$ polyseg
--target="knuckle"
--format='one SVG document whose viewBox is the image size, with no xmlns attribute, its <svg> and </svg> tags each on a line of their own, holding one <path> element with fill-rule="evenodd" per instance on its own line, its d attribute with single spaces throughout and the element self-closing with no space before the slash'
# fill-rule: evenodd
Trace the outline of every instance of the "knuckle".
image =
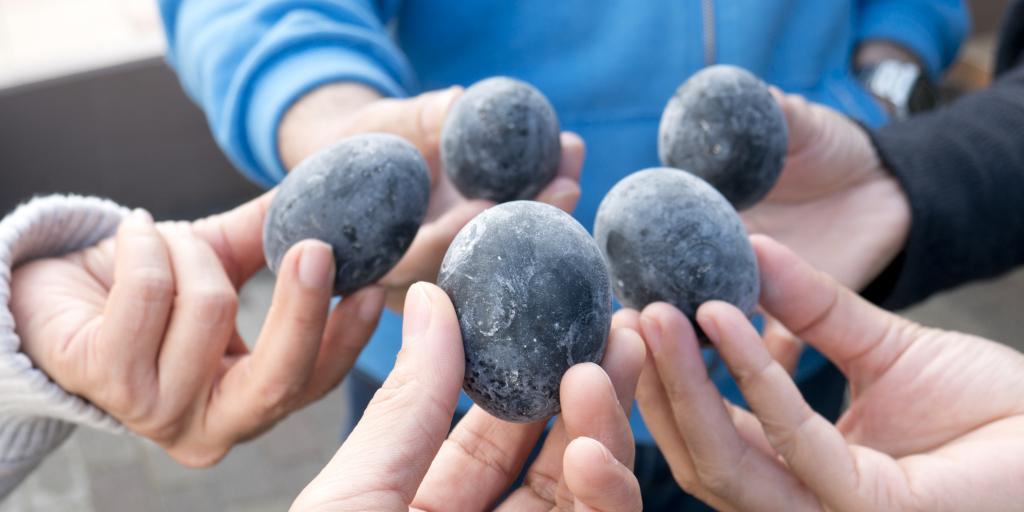
<svg viewBox="0 0 1024 512">
<path fill-rule="evenodd" d="M 185 424 L 179 418 L 155 417 L 143 421 L 137 429 L 138 433 L 160 444 L 173 442 L 181 438 L 185 430 Z"/>
<path fill-rule="evenodd" d="M 558 480 L 550 475 L 536 471 L 531 471 L 524 479 L 524 487 L 538 499 L 544 502 L 551 503 L 555 503 L 558 491 Z"/>
<path fill-rule="evenodd" d="M 298 380 L 278 381 L 266 381 L 255 389 L 257 406 L 262 416 L 272 419 L 283 417 L 292 409 L 294 404 L 299 400 L 305 387 L 305 379 Z"/>
<path fill-rule="evenodd" d="M 696 476 L 701 486 L 707 489 L 712 493 L 719 496 L 730 496 L 734 488 L 735 483 L 732 477 L 732 471 L 728 468 L 724 468 L 714 465 L 699 464 L 696 468 Z"/>
<path fill-rule="evenodd" d="M 120 379 L 121 383 L 112 385 L 102 379 L 90 379 L 94 382 L 86 385 L 92 389 L 102 389 L 97 395 L 97 401 L 101 407 L 109 412 L 124 423 L 137 424 L 143 421 L 150 413 L 151 408 L 149 400 L 145 400 L 138 388 L 126 379 Z"/>
<path fill-rule="evenodd" d="M 168 452 L 174 459 L 186 467 L 197 468 L 205 468 L 213 466 L 223 459 L 229 451 L 230 447 L 218 446 L 199 446 L 192 444 L 182 447 L 170 448 Z"/>
<path fill-rule="evenodd" d="M 504 450 L 484 433 L 478 432 L 472 429 L 457 430 L 444 442 L 466 455 L 470 460 L 474 460 L 482 467 L 496 474 L 503 480 L 513 480 L 515 476 L 515 468 L 512 463 L 515 458 Z"/>
<path fill-rule="evenodd" d="M 193 312 L 196 321 L 203 325 L 210 326 L 233 322 L 238 311 L 239 301 L 236 293 L 232 290 L 224 288 L 211 286 L 189 290 L 179 295 L 178 300 L 179 305 Z"/>
<path fill-rule="evenodd" d="M 695 474 L 689 471 L 682 471 L 672 468 L 671 471 L 676 482 L 681 488 L 691 494 L 696 495 L 698 490 L 700 489 L 700 483 Z"/>
<path fill-rule="evenodd" d="M 125 286 L 127 286 L 135 300 L 146 303 L 161 302 L 169 299 L 174 294 L 174 284 L 171 275 L 164 269 L 153 267 L 145 267 L 131 270 L 126 278 Z"/>
</svg>

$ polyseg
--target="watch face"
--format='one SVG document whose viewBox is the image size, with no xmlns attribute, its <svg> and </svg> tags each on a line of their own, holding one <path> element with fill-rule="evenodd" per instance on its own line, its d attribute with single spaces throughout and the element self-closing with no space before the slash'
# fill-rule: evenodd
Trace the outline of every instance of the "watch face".
<svg viewBox="0 0 1024 512">
<path fill-rule="evenodd" d="M 867 89 L 874 95 L 891 107 L 891 113 L 898 118 L 906 118 L 909 114 L 932 108 L 935 103 L 934 89 L 927 77 L 917 65 L 911 63 L 894 60 L 887 60 L 861 70 L 859 76 Z"/>
</svg>

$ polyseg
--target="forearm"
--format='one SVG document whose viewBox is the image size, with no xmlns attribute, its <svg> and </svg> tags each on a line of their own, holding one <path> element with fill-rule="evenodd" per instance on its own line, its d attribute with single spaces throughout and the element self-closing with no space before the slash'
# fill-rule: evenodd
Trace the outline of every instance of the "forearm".
<svg viewBox="0 0 1024 512">
<path fill-rule="evenodd" d="M 355 111 L 381 98 L 381 94 L 373 88 L 357 83 L 343 82 L 323 85 L 297 100 L 286 112 L 282 118 L 278 131 L 277 144 L 282 163 L 286 169 L 292 169 L 307 156 L 336 141 L 336 133 L 345 129 L 343 125 Z"/>
<path fill-rule="evenodd" d="M 85 401 L 67 393 L 54 383 L 21 352 L 15 321 L 10 311 L 10 282 L 13 268 L 21 263 L 34 258 L 64 254 L 92 245 L 114 233 L 125 210 L 110 202 L 93 198 L 53 196 L 31 201 L 0 221 L 0 498 L 10 492 L 38 463 L 70 434 L 76 423 L 112 431 L 121 431 L 117 422 Z"/>
<path fill-rule="evenodd" d="M 284 177 L 286 169 L 277 144 L 279 123 L 296 101 L 324 85 L 341 82 L 360 83 L 387 96 L 404 96 L 416 88 L 411 68 L 388 34 L 385 24 L 394 9 L 369 0 L 342 0 L 288 4 L 273 0 L 214 2 L 203 0 L 159 0 L 168 40 L 168 60 L 177 71 L 186 90 L 205 112 L 215 139 L 236 165 L 250 178 L 264 186 L 271 186 Z"/>
<path fill-rule="evenodd" d="M 910 201 L 912 213 L 911 229 L 904 250 L 866 292 L 869 297 L 889 308 L 902 308 L 922 300 L 932 294 L 971 280 L 995 276 L 1024 262 L 1024 147 L 1024 68 L 1005 75 L 989 89 L 965 97 L 949 106 L 906 122 L 890 125 L 873 134 L 873 141 L 885 165 L 900 182 Z"/>
</svg>

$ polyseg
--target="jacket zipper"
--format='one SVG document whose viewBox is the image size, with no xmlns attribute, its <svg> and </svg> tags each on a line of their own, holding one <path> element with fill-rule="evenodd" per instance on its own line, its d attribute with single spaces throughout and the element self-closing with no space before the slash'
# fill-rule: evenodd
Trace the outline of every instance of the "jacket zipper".
<svg viewBox="0 0 1024 512">
<path fill-rule="evenodd" d="M 701 0 L 702 22 L 705 66 L 710 66 L 715 64 L 717 58 L 716 53 L 715 11 L 714 6 L 714 0 Z"/>
</svg>

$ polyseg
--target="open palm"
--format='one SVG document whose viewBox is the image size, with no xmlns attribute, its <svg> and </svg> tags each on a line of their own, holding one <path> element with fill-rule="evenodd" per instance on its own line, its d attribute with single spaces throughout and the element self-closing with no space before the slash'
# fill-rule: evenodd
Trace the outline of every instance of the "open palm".
<svg viewBox="0 0 1024 512">
<path fill-rule="evenodd" d="M 773 359 L 745 317 L 732 306 L 714 301 L 698 310 L 698 322 L 721 353 L 750 406 L 751 412 L 722 401 L 699 362 L 692 328 L 678 311 L 663 303 L 646 308 L 638 320 L 653 357 L 641 379 L 638 395 L 642 412 L 683 487 L 719 510 L 1011 510 L 1024 503 L 1024 424 L 1024 355 L 1004 346 L 969 335 L 926 328 L 876 308 L 770 239 L 753 237 L 762 277 L 762 307 L 835 363 L 851 381 L 851 405 L 835 426 L 808 407 L 788 373 Z"/>
<path fill-rule="evenodd" d="M 478 214 L 495 203 L 490 201 L 465 199 L 458 191 L 443 170 L 440 160 L 440 140 L 443 124 L 449 110 L 463 90 L 459 87 L 425 93 L 411 98 L 381 98 L 377 92 L 365 86 L 351 83 L 329 84 L 303 97 L 283 118 L 279 134 L 282 161 L 289 169 L 321 149 L 352 135 L 371 132 L 387 132 L 403 137 L 419 149 L 428 164 L 431 175 L 431 194 L 425 219 L 405 255 L 378 283 L 388 290 L 388 306 L 396 312 L 402 311 L 403 300 L 408 287 L 418 281 L 434 282 L 445 253 L 458 231 Z M 550 204 L 570 213 L 575 207 L 580 195 L 579 183 L 584 157 L 584 143 L 577 134 L 562 132 L 561 137 L 562 154 L 556 178 L 539 193 L 536 200 Z"/>
<path fill-rule="evenodd" d="M 859 290 L 872 280 L 895 256 L 905 241 L 910 221 L 909 205 L 896 179 L 884 169 L 867 135 L 861 127 L 840 113 L 821 105 L 810 103 L 798 96 L 773 91 L 784 112 L 789 130 L 789 144 L 785 166 L 776 185 L 763 201 L 741 214 L 750 232 L 768 235 L 782 242 L 818 268 L 830 274 L 845 286 Z"/>
<path fill-rule="evenodd" d="M 137 211 L 122 222 L 116 237 L 63 257 L 34 260 L 14 269 L 11 303 L 23 352 L 65 391 L 79 395 L 120 421 L 127 428 L 158 443 L 173 457 L 186 465 L 203 466 L 216 462 L 236 443 L 262 432 L 288 413 L 325 394 L 343 378 L 374 329 L 383 304 L 383 291 L 369 288 L 348 298 L 329 312 L 334 260 L 328 245 L 315 241 L 300 242 L 286 254 L 275 288 L 273 303 L 255 348 L 250 352 L 236 330 L 237 289 L 262 266 L 261 229 L 270 194 L 233 210 L 195 223 L 153 223 L 145 212 Z"/>
</svg>

